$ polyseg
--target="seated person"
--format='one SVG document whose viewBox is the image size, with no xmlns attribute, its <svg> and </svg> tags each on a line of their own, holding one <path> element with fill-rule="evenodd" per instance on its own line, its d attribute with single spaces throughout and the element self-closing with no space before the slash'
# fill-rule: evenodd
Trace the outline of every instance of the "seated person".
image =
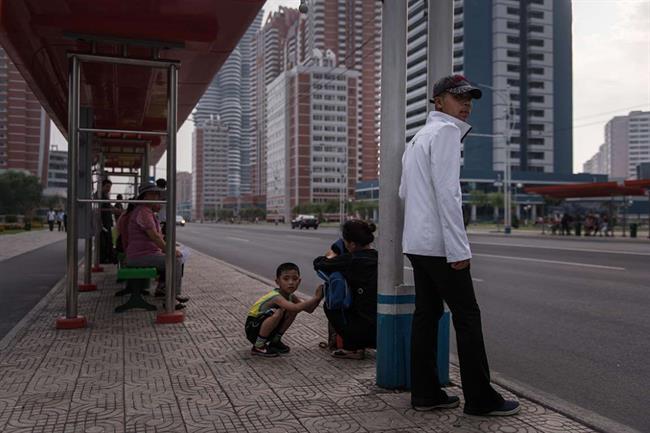
<svg viewBox="0 0 650 433">
<path fill-rule="evenodd" d="M 131 215 L 135 207 L 134 203 L 129 203 L 126 210 L 120 216 L 117 222 L 117 232 L 118 234 L 116 244 L 116 251 L 121 253 L 125 253 L 128 243 L 128 226 Z"/>
<path fill-rule="evenodd" d="M 160 275 L 165 275 L 166 252 L 166 245 L 155 212 L 160 208 L 160 204 L 148 204 L 144 203 L 136 205 L 130 216 L 126 232 L 128 240 L 126 248 L 127 266 L 134 267 L 156 267 Z M 183 303 L 188 301 L 187 297 L 181 297 L 182 267 L 182 255 L 177 248 L 175 262 L 176 270 L 175 275 L 177 292 L 176 300 L 180 303 L 175 306 L 176 310 L 186 307 Z M 137 200 L 160 200 L 161 189 L 152 183 L 141 185 L 138 193 Z M 161 285 L 156 291 L 162 290 Z"/>
<path fill-rule="evenodd" d="M 353 359 L 363 359 L 365 348 L 376 348 L 377 306 L 377 288 L 378 252 L 371 246 L 374 239 L 373 233 L 376 229 L 374 224 L 359 220 L 350 220 L 343 225 L 342 232 L 343 242 L 347 251 L 342 251 L 335 244 L 326 256 L 317 257 L 314 261 L 315 270 L 327 273 L 340 272 L 347 282 L 352 294 L 352 303 L 349 309 L 333 311 L 323 307 L 330 323 L 343 341 L 343 350 L 339 349 L 332 352 L 332 356 Z"/>
<path fill-rule="evenodd" d="M 299 267 L 292 263 L 283 263 L 276 270 L 276 282 L 278 286 L 258 299 L 249 310 L 245 325 L 246 338 L 253 344 L 251 351 L 252 355 L 271 357 L 290 352 L 290 348 L 281 341 L 282 336 L 292 324 L 297 314 L 302 311 L 313 312 L 323 298 L 322 285 L 317 288 L 314 296 L 308 300 L 302 300 L 294 294 L 301 281 Z"/>
</svg>

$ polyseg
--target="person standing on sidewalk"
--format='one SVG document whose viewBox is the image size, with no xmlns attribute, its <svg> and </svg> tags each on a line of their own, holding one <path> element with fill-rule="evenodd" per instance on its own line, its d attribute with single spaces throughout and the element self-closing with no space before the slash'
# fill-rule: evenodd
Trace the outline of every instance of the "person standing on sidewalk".
<svg viewBox="0 0 650 433">
<path fill-rule="evenodd" d="M 471 252 L 463 221 L 460 179 L 461 143 L 471 128 L 466 122 L 472 107 L 472 100 L 481 98 L 481 90 L 472 86 L 461 74 L 442 78 L 434 84 L 433 95 L 435 111 L 430 112 L 425 125 L 406 146 L 402 160 L 402 175 L 399 193 L 405 204 L 403 251 L 412 263 L 416 295 L 411 337 L 411 402 L 414 409 L 421 411 L 459 407 L 459 397 L 447 395 L 438 382 L 437 357 L 438 322 L 444 311 L 443 300 L 450 307 L 456 332 L 462 387 L 465 400 L 464 413 L 481 416 L 512 415 L 520 411 L 519 402 L 506 400 L 490 385 L 490 374 L 483 339 L 480 312 L 475 296 L 470 271 Z"/>
<path fill-rule="evenodd" d="M 56 222 L 56 213 L 51 207 L 47 213 L 47 220 L 49 228 L 49 231 L 53 231 L 55 220 Z"/>
</svg>

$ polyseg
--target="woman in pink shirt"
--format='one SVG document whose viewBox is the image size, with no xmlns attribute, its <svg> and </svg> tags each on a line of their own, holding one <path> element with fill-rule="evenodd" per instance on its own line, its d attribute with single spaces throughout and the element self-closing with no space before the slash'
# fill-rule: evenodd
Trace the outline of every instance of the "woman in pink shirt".
<svg viewBox="0 0 650 433">
<path fill-rule="evenodd" d="M 161 231 L 160 225 L 155 214 L 160 208 L 159 204 L 143 204 L 137 204 L 130 216 L 126 232 L 128 241 L 126 246 L 127 266 L 132 267 L 156 267 L 161 275 L 164 275 L 166 259 L 165 255 L 166 244 Z M 177 310 L 185 307 L 182 302 L 187 302 L 188 298 L 180 296 L 182 277 L 182 264 L 180 251 L 176 248 L 176 276 L 177 300 L 181 303 L 175 306 Z M 160 200 L 162 190 L 152 183 L 142 185 L 139 189 L 138 200 Z"/>
</svg>

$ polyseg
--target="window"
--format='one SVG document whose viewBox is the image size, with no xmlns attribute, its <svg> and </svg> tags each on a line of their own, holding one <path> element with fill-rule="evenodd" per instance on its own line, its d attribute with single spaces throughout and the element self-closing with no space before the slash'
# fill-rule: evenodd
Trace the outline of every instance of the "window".
<svg viewBox="0 0 650 433">
<path fill-rule="evenodd" d="M 530 46 L 537 47 L 543 47 L 544 45 L 544 40 L 534 39 L 529 39 L 528 43 Z"/>
<path fill-rule="evenodd" d="M 531 10 L 530 12 L 529 10 L 529 15 L 531 18 L 544 19 L 544 13 L 543 11 L 539 11 Z"/>
<path fill-rule="evenodd" d="M 530 32 L 534 32 L 543 33 L 544 31 L 544 27 L 540 25 L 529 25 L 528 30 Z"/>
<path fill-rule="evenodd" d="M 461 21 L 457 21 L 459 22 L 455 22 L 453 28 L 455 29 L 459 29 L 463 28 L 463 22 Z"/>
<path fill-rule="evenodd" d="M 544 160 L 544 152 L 528 152 L 527 155 L 528 155 L 528 159 L 535 160 Z"/>
<path fill-rule="evenodd" d="M 454 43 L 462 43 L 463 41 L 463 36 L 455 36 L 453 40 Z"/>
<path fill-rule="evenodd" d="M 518 80 L 512 79 L 508 79 L 507 82 L 508 85 L 511 86 L 520 86 L 520 81 Z"/>
<path fill-rule="evenodd" d="M 511 36 L 507 36 L 507 43 L 516 44 L 520 44 L 520 39 L 519 37 Z"/>
<path fill-rule="evenodd" d="M 529 96 L 529 102 L 543 103 L 545 99 L 543 95 L 533 95 Z"/>
<path fill-rule="evenodd" d="M 527 142 L 531 145 L 544 145 L 544 139 L 542 138 L 529 138 Z"/>
<path fill-rule="evenodd" d="M 529 110 L 528 112 L 529 116 L 534 117 L 544 117 L 544 110 Z"/>
<path fill-rule="evenodd" d="M 463 64 L 455 64 L 453 68 L 453 72 L 459 72 L 463 70 Z"/>
<path fill-rule="evenodd" d="M 520 52 L 518 51 L 511 50 L 507 50 L 507 56 L 510 57 L 515 57 L 515 58 L 520 56 Z"/>
<path fill-rule="evenodd" d="M 529 53 L 528 57 L 530 60 L 534 60 L 543 61 L 544 59 L 544 54 L 542 53 Z"/>
<path fill-rule="evenodd" d="M 544 82 L 529 81 L 529 88 L 534 89 L 543 89 L 544 87 Z"/>
<path fill-rule="evenodd" d="M 520 14 L 520 10 L 519 8 L 509 7 L 507 9 L 507 14 L 514 15 L 518 15 Z"/>
<path fill-rule="evenodd" d="M 462 57 L 464 52 L 462 51 L 464 50 L 456 50 L 458 51 L 454 51 L 453 56 L 455 58 Z"/>
<path fill-rule="evenodd" d="M 544 75 L 544 69 L 542 68 L 529 68 L 529 72 L 530 74 L 539 75 Z"/>
<path fill-rule="evenodd" d="M 545 125 L 543 124 L 530 124 L 529 126 L 529 130 L 534 131 L 544 131 L 545 127 Z"/>
<path fill-rule="evenodd" d="M 510 29 L 519 29 L 519 23 L 510 21 L 508 21 L 507 24 L 507 28 Z"/>
<path fill-rule="evenodd" d="M 520 70 L 519 65 L 512 64 L 508 64 L 507 67 L 507 71 L 510 72 L 519 72 Z"/>
</svg>

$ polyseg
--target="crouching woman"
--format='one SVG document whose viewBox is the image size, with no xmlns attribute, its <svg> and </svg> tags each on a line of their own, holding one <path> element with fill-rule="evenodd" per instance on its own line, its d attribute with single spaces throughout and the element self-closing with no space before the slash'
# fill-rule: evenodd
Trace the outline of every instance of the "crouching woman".
<svg viewBox="0 0 650 433">
<path fill-rule="evenodd" d="M 376 348 L 377 306 L 377 287 L 378 253 L 372 245 L 376 228 L 374 224 L 359 220 L 349 220 L 342 226 L 342 236 L 346 251 L 329 251 L 326 256 L 317 257 L 314 261 L 314 269 L 329 274 L 333 272 L 339 272 L 344 276 L 352 295 L 352 302 L 350 308 L 343 310 L 330 310 L 325 305 L 324 309 L 330 323 L 338 335 L 342 337 L 344 347 L 331 352 L 334 357 L 357 359 L 362 359 L 366 348 Z"/>
</svg>

